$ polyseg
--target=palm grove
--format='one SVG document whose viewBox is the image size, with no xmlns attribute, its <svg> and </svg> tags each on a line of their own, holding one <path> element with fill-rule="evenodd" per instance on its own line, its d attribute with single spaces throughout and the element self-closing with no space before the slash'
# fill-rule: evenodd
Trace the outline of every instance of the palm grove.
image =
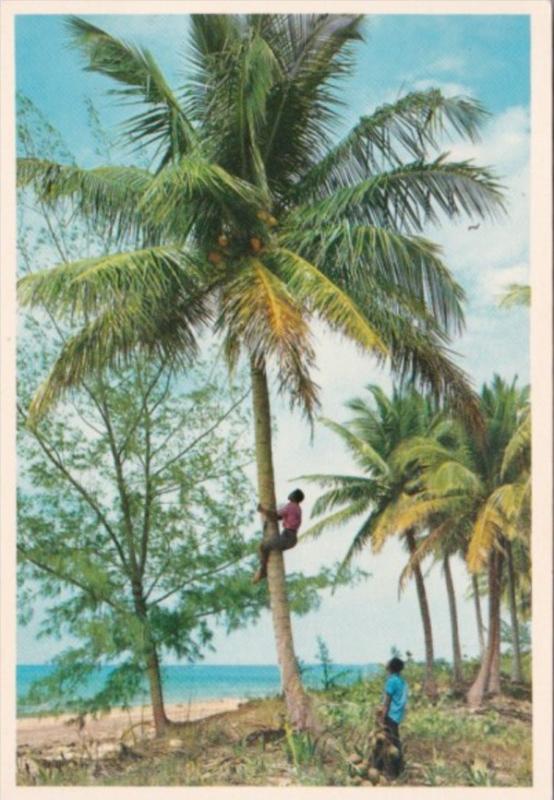
<svg viewBox="0 0 554 800">
<path fill-rule="evenodd" d="M 97 258 L 80 258 L 22 278 L 18 290 L 23 305 L 41 307 L 72 325 L 73 334 L 64 342 L 28 410 L 28 426 L 36 426 L 68 392 L 74 392 L 97 373 L 115 374 L 139 358 L 179 370 L 196 361 L 205 331 L 216 335 L 230 371 L 245 363 L 249 369 L 259 501 L 266 508 L 276 508 L 272 453 L 270 398 L 273 384 L 312 425 L 320 392 L 312 377 L 315 360 L 311 326 L 316 319 L 389 366 L 398 381 L 426 394 L 433 413 L 447 408 L 457 426 L 479 443 L 486 434 L 486 412 L 447 350 L 451 335 L 462 329 L 464 293 L 443 262 L 439 248 L 422 235 L 425 225 L 466 215 L 484 217 L 502 212 L 501 188 L 492 172 L 471 162 L 455 162 L 438 150 L 445 135 L 475 141 L 487 114 L 475 99 L 445 96 L 438 90 L 411 93 L 364 116 L 344 135 L 339 132 L 343 112 L 339 98 L 341 80 L 351 74 L 365 19 L 349 15 L 191 15 L 185 56 L 186 80 L 177 90 L 170 87 L 149 51 L 123 42 L 78 17 L 67 20 L 71 40 L 84 56 L 86 69 L 110 78 L 112 93 L 129 112 L 123 136 L 149 166 L 106 166 L 89 169 L 45 159 L 39 152 L 18 161 L 18 183 L 49 209 L 66 202 L 97 231 L 108 231 L 113 250 Z M 302 685 L 294 650 L 283 558 L 273 552 L 268 565 L 268 591 L 283 689 L 290 721 L 298 728 L 318 726 L 310 701 Z M 435 486 L 423 485 L 435 474 L 417 451 L 410 453 L 408 466 L 392 466 L 392 439 L 379 456 L 390 470 L 415 471 L 413 503 L 441 502 Z M 410 569 L 417 572 L 423 537 L 448 527 L 443 516 L 426 517 L 420 507 L 408 528 L 390 523 L 411 549 Z M 488 559 L 491 587 L 499 582 L 501 556 L 491 536 L 474 565 Z M 423 438 L 435 436 L 430 409 L 417 432 Z M 441 543 L 447 553 L 458 533 L 451 530 Z M 403 502 L 401 487 L 393 486 L 390 497 Z M 469 535 L 460 523 L 460 541 Z M 271 522 L 263 535 L 276 533 Z"/>
</svg>

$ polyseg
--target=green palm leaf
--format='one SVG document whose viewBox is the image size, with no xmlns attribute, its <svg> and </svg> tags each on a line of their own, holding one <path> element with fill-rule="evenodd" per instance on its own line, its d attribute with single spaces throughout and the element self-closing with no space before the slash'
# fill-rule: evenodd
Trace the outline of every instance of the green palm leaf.
<svg viewBox="0 0 554 800">
<path fill-rule="evenodd" d="M 422 160 L 429 150 L 438 148 L 438 139 L 441 134 L 453 133 L 473 141 L 477 141 L 479 128 L 486 115 L 484 108 L 474 99 L 463 97 L 445 97 L 439 89 L 431 89 L 423 92 L 413 92 L 392 103 L 378 107 L 371 115 L 363 117 L 339 144 L 328 151 L 322 160 L 306 173 L 299 187 L 299 198 L 318 197 L 331 194 L 338 188 L 366 179 L 385 165 L 396 166 L 403 163 L 407 157 Z"/>
<path fill-rule="evenodd" d="M 301 214 L 303 225 L 331 224 L 344 218 L 382 228 L 389 228 L 406 232 L 422 230 L 425 224 L 439 224 L 441 213 L 451 218 L 462 214 L 494 217 L 503 209 L 501 187 L 494 175 L 488 170 L 475 166 L 470 162 L 450 162 L 442 155 L 431 162 L 412 162 L 378 174 L 353 185 L 338 189 L 322 199 L 300 207 L 295 213 Z"/>
<path fill-rule="evenodd" d="M 299 404 L 311 418 L 317 404 L 317 387 L 309 375 L 315 358 L 308 325 L 304 317 L 302 308 L 283 282 L 265 266 L 261 259 L 252 257 L 244 261 L 239 271 L 225 283 L 221 293 L 219 317 L 216 324 L 216 330 L 225 331 L 228 349 L 232 352 L 244 348 L 255 363 L 263 364 L 266 357 L 273 358 L 277 365 L 279 389 L 289 395 L 293 404 Z"/>
<path fill-rule="evenodd" d="M 278 258 L 279 269 L 283 275 L 292 294 L 312 311 L 318 314 L 332 330 L 338 331 L 363 348 L 382 356 L 386 353 L 387 349 L 378 333 L 347 293 L 343 291 L 313 265 L 294 252 L 283 248 L 278 248 L 273 251 Z"/>
<path fill-rule="evenodd" d="M 168 159 L 184 153 L 197 142 L 197 135 L 151 54 L 148 50 L 127 44 L 79 17 L 69 17 L 68 26 L 74 44 L 78 46 L 87 58 L 87 70 L 100 73 L 122 84 L 122 88 L 111 91 L 133 103 L 147 103 L 148 110 L 133 117 L 126 123 L 126 133 L 129 139 L 140 148 L 155 144 L 163 148 L 162 166 Z"/>
<path fill-rule="evenodd" d="M 61 264 L 53 268 L 25 276 L 18 283 L 18 293 L 21 304 L 31 306 L 43 306 L 56 315 L 89 317 L 109 306 L 114 307 L 125 301 L 127 297 L 144 297 L 145 302 L 158 302 L 161 297 L 165 300 L 173 294 L 177 303 L 186 298 L 195 299 L 191 307 L 203 308 L 201 316 L 208 317 L 205 295 L 209 287 L 203 283 L 197 266 L 188 254 L 175 248 L 163 247 L 154 247 Z"/>
<path fill-rule="evenodd" d="M 139 213 L 138 207 L 153 178 L 149 172 L 140 168 L 111 166 L 85 170 L 72 165 L 63 165 L 37 158 L 20 158 L 17 162 L 17 185 L 22 188 L 31 187 L 40 201 L 49 204 L 54 204 L 67 198 L 73 202 L 80 213 L 97 225 L 107 228 L 119 240 L 137 235 L 140 230 L 147 236 L 153 236 L 152 224 L 146 209 Z"/>
</svg>

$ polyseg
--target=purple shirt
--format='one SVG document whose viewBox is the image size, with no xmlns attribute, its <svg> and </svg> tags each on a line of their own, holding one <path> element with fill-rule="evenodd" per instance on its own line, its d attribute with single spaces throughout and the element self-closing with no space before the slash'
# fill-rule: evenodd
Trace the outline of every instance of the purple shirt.
<svg viewBox="0 0 554 800">
<path fill-rule="evenodd" d="M 290 501 L 278 509 L 278 514 L 281 519 L 283 524 L 283 528 L 286 528 L 290 530 L 297 531 L 301 524 L 302 515 L 300 505 L 297 503 Z"/>
</svg>

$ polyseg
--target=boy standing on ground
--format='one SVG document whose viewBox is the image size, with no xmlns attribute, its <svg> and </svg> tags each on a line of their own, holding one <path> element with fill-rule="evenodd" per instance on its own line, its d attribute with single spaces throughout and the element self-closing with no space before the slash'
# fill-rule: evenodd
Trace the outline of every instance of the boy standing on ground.
<svg viewBox="0 0 554 800">
<path fill-rule="evenodd" d="M 399 724 L 404 719 L 408 696 L 408 687 L 406 681 L 400 674 L 404 667 L 404 662 L 399 658 L 393 657 L 386 666 L 389 675 L 385 684 L 384 697 L 384 703 L 378 714 L 380 721 L 384 724 L 389 741 L 398 749 L 399 754 L 397 759 L 392 760 L 391 769 L 395 776 L 399 774 L 403 766 L 402 749 L 399 733 Z"/>
<path fill-rule="evenodd" d="M 281 520 L 283 524 L 283 530 L 261 544 L 259 549 L 261 564 L 251 582 L 256 583 L 267 576 L 267 564 L 271 550 L 282 551 L 293 548 L 297 543 L 297 533 L 301 523 L 302 515 L 300 505 L 304 498 L 304 493 L 299 489 L 295 489 L 288 497 L 288 503 L 281 507 L 274 513 L 259 504 L 257 509 L 266 519 Z"/>
</svg>

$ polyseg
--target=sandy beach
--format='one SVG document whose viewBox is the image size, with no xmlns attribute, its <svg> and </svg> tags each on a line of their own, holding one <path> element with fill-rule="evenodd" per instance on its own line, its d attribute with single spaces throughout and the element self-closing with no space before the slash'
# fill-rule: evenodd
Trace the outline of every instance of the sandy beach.
<svg viewBox="0 0 554 800">
<path fill-rule="evenodd" d="M 17 748 L 30 748 L 36 751 L 46 747 L 69 747 L 82 744 L 86 740 L 98 743 L 119 741 L 122 737 L 127 743 L 134 735 L 138 738 L 152 735 L 153 730 L 151 711 L 148 705 L 127 710 L 115 709 L 94 719 L 87 716 L 84 726 L 80 726 L 75 716 L 70 714 L 38 717 L 25 717 L 17 719 Z M 224 698 L 179 704 L 171 704 L 166 707 L 167 715 L 172 722 L 185 722 L 236 709 L 242 701 L 238 698 Z"/>
</svg>

